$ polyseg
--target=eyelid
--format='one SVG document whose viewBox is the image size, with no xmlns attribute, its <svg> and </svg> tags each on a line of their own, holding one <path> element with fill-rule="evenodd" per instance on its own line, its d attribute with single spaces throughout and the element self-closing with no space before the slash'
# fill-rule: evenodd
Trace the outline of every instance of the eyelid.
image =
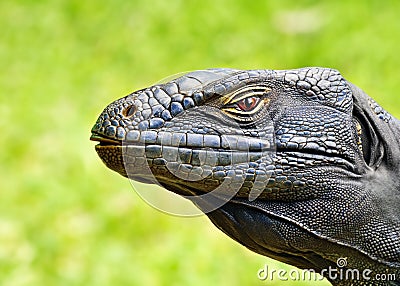
<svg viewBox="0 0 400 286">
<path fill-rule="evenodd" d="M 224 105 L 231 104 L 235 103 L 248 97 L 257 96 L 261 97 L 263 95 L 271 91 L 271 88 L 265 87 L 267 86 L 254 85 L 250 85 L 238 90 L 227 96 L 223 98 L 223 103 Z"/>
</svg>

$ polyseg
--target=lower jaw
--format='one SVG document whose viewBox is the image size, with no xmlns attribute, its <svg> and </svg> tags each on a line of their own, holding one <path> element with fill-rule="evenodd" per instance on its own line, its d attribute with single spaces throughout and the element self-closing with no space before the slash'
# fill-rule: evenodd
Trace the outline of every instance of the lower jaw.
<svg viewBox="0 0 400 286">
<path fill-rule="evenodd" d="M 224 178 L 220 181 L 212 180 L 208 177 L 197 181 L 184 179 L 176 177 L 173 173 L 167 172 L 157 173 L 157 168 L 161 167 L 158 165 L 149 166 L 146 159 L 142 157 L 137 157 L 145 163 L 139 166 L 133 164 L 129 166 L 122 156 L 123 152 L 121 146 L 96 146 L 96 150 L 99 154 L 106 166 L 114 171 L 131 180 L 147 184 L 155 184 L 160 185 L 172 192 L 185 196 L 201 195 L 212 191 L 224 182 Z M 295 193 L 299 199 L 309 199 L 314 197 L 310 192 L 302 192 L 302 197 L 300 197 L 299 190 L 307 188 L 307 185 L 296 187 L 290 186 L 288 187 L 277 182 L 272 185 L 267 184 L 261 194 L 257 197 L 258 199 L 273 200 L 290 201 Z M 327 169 L 323 167 L 335 167 L 329 168 L 330 176 L 334 173 L 339 176 L 354 177 L 354 174 L 350 173 L 344 166 L 330 165 L 326 162 L 320 161 L 317 165 L 313 165 L 308 168 L 306 164 L 298 173 L 305 173 L 311 169 L 318 169 L 322 175 Z M 234 188 L 237 192 L 235 198 L 249 199 L 249 193 L 254 189 L 245 190 L 241 188 Z M 282 153 L 278 152 L 277 155 L 278 159 L 290 157 L 294 158 L 293 154 Z M 276 180 L 278 175 L 276 173 L 269 178 Z M 302 177 L 304 181 L 307 181 L 308 177 Z M 274 166 L 279 168 L 278 163 L 274 163 Z M 284 170 L 286 166 L 281 166 L 280 169 Z M 154 172 L 158 175 L 153 175 Z M 211 181 L 216 183 L 211 184 Z M 286 176 L 288 174 L 281 174 Z"/>
</svg>

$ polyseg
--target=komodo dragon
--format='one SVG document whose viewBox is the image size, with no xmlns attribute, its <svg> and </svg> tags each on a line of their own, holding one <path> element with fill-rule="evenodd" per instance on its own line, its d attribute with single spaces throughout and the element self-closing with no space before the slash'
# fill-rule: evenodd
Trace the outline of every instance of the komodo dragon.
<svg viewBox="0 0 400 286">
<path fill-rule="evenodd" d="M 334 285 L 400 285 L 400 123 L 361 90 L 343 78 L 338 71 L 327 68 L 303 68 L 292 70 L 253 70 L 213 69 L 190 72 L 165 83 L 155 85 L 132 93 L 108 105 L 101 114 L 93 128 L 91 140 L 100 142 L 95 148 L 105 165 L 124 176 L 141 182 L 152 183 L 152 177 L 165 188 L 190 200 L 221 230 L 230 237 L 255 252 L 295 266 L 320 272 Z M 349 270 L 353 277 L 339 277 L 328 273 L 329 268 L 336 274 Z M 339 259 L 346 259 L 346 265 L 339 265 Z M 359 270 L 359 277 L 355 276 L 354 268 Z"/>
</svg>

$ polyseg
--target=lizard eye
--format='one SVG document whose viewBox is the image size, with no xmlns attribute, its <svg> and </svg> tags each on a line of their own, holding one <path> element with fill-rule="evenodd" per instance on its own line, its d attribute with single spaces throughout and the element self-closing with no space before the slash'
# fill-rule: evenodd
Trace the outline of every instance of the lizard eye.
<svg viewBox="0 0 400 286">
<path fill-rule="evenodd" d="M 268 105 L 270 100 L 269 95 L 271 88 L 264 85 L 248 85 L 244 87 L 239 89 L 234 92 L 227 95 L 222 98 L 222 103 L 224 104 L 221 109 L 222 109 L 224 113 L 238 121 L 243 122 L 250 122 L 254 119 L 257 114 L 263 107 Z"/>
<path fill-rule="evenodd" d="M 253 110 L 258 104 L 261 98 L 254 96 L 252 97 L 248 97 L 243 99 L 236 103 L 239 109 L 245 112 L 248 112 Z"/>
</svg>

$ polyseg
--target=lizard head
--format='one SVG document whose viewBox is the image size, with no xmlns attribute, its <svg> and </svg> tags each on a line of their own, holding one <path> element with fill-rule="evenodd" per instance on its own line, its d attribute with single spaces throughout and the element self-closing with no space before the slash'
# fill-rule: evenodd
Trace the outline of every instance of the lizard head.
<svg viewBox="0 0 400 286">
<path fill-rule="evenodd" d="M 149 182 L 153 178 L 167 186 L 171 185 L 171 190 L 184 195 L 196 195 L 212 191 L 226 181 L 235 182 L 235 188 L 229 187 L 229 193 L 234 193 L 236 197 L 248 197 L 253 188 L 259 189 L 257 198 L 288 199 L 316 196 L 315 192 L 303 192 L 316 179 L 310 176 L 310 169 L 320 169 L 332 165 L 340 173 L 351 173 L 355 175 L 362 171 L 362 127 L 352 114 L 352 98 L 350 90 L 338 73 L 332 70 L 318 69 L 309 69 L 289 71 L 243 71 L 227 69 L 215 69 L 188 73 L 168 82 L 137 91 L 110 104 L 101 114 L 92 130 L 92 140 L 99 141 L 96 150 L 103 161 L 108 167 L 129 178 Z M 284 170 L 291 169 L 290 175 Z"/>
<path fill-rule="evenodd" d="M 323 68 L 304 68 L 287 71 L 214 69 L 191 72 L 166 82 L 134 92 L 108 105 L 101 114 L 92 130 L 92 140 L 100 142 L 95 148 L 102 161 L 111 169 L 131 179 L 147 183 L 159 183 L 167 189 L 191 200 L 225 233 L 254 251 L 300 267 L 313 267 L 317 269 L 334 265 L 336 260 L 346 253 L 353 253 L 356 263 L 363 263 L 367 260 L 393 262 L 390 255 L 380 253 L 381 242 L 371 243 L 370 237 L 358 236 L 376 218 L 373 224 L 381 223 L 371 189 L 366 188 L 366 180 L 385 160 L 385 146 L 379 141 L 382 137 L 372 120 L 371 101 L 364 93 L 349 83 L 335 70 Z M 390 120 L 390 115 L 382 113 L 383 120 Z"/>
</svg>

